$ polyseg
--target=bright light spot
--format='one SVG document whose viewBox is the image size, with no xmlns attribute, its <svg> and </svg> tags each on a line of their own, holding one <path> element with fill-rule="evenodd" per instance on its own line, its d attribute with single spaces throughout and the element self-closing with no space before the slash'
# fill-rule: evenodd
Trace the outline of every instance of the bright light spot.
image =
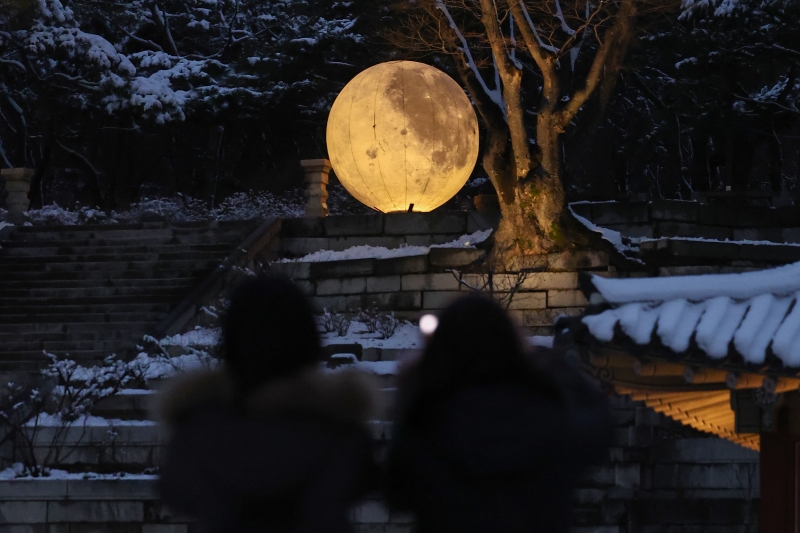
<svg viewBox="0 0 800 533">
<path fill-rule="evenodd" d="M 436 329 L 438 325 L 438 318 L 434 315 L 428 314 L 421 317 L 419 322 L 419 326 L 420 330 L 423 335 L 432 335 Z"/>
</svg>

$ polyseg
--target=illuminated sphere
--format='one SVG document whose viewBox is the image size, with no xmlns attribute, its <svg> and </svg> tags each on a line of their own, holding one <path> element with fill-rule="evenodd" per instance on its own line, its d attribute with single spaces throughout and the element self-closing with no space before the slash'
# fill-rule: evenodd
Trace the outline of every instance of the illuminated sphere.
<svg viewBox="0 0 800 533">
<path fill-rule="evenodd" d="M 434 67 L 411 61 L 394 61 L 376 65 L 360 73 L 347 84 L 334 101 L 327 124 L 327 146 L 332 167 L 344 187 L 359 201 L 382 212 L 428 212 L 445 203 L 462 188 L 474 168 L 478 154 L 478 124 L 472 105 L 462 89 L 452 78 Z"/>
</svg>

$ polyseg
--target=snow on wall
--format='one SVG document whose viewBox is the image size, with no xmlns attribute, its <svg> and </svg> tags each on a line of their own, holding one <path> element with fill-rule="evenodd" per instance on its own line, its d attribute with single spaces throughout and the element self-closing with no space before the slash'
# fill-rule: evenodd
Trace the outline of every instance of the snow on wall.
<svg viewBox="0 0 800 533">
<path fill-rule="evenodd" d="M 464 235 L 450 242 L 431 246 L 402 246 L 391 250 L 385 247 L 365 245 L 351 247 L 342 251 L 320 250 L 296 259 L 282 259 L 281 262 L 321 262 L 360 259 L 382 259 L 411 256 L 424 255 L 428 253 L 431 248 L 474 248 L 489 237 L 493 230 L 487 229 Z"/>
</svg>

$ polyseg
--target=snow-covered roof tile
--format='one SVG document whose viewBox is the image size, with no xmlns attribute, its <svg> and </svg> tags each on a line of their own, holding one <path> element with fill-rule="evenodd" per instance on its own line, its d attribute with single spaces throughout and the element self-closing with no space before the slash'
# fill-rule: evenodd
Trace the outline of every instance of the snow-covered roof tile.
<svg viewBox="0 0 800 533">
<path fill-rule="evenodd" d="M 773 353 L 785 367 L 800 367 L 800 279 L 800 262 L 773 269 L 736 274 L 702 275 L 639 279 L 610 279 L 592 276 L 592 285 L 610 307 L 595 314 L 588 314 L 580 319 L 592 338 L 602 342 L 612 342 L 620 333 L 636 345 L 647 345 L 655 340 L 676 354 L 681 354 L 692 348 L 699 349 L 709 358 L 718 360 L 737 352 L 745 363 L 760 365 Z"/>
<path fill-rule="evenodd" d="M 800 290 L 800 262 L 771 269 L 741 273 L 629 279 L 616 279 L 593 276 L 592 282 L 598 293 L 607 301 L 613 303 L 646 302 L 665 301 L 680 298 L 696 301 L 722 296 L 737 299 L 747 299 L 763 294 L 786 295 Z"/>
</svg>

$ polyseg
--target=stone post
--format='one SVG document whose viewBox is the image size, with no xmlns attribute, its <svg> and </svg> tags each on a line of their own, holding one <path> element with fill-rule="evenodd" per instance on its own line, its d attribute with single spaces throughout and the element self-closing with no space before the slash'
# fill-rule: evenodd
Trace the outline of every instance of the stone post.
<svg viewBox="0 0 800 533">
<path fill-rule="evenodd" d="M 5 189 L 8 194 L 5 203 L 5 208 L 8 212 L 9 220 L 14 223 L 20 223 L 24 221 L 24 217 L 23 213 L 28 209 L 30 202 L 28 197 L 34 170 L 25 168 L 0 169 L 0 177 L 2 177 L 5 183 Z"/>
<path fill-rule="evenodd" d="M 305 215 L 310 217 L 328 216 L 328 208 L 327 204 L 328 194 L 327 187 L 329 178 L 328 174 L 331 168 L 330 160 L 325 159 L 309 159 L 299 161 L 305 172 L 306 192 L 306 198 Z"/>
</svg>

